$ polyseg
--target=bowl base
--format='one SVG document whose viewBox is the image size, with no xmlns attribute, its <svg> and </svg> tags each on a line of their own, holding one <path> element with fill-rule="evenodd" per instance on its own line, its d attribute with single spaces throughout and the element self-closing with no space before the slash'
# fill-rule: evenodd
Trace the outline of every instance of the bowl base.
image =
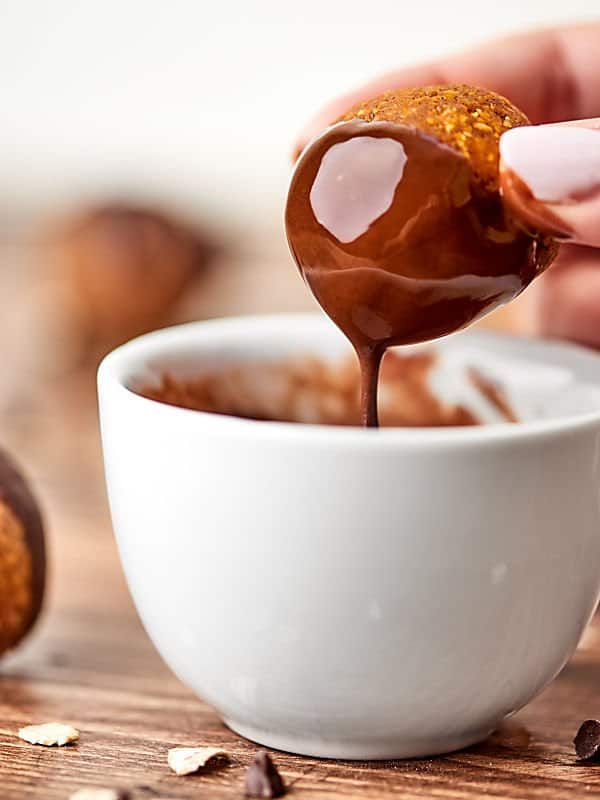
<svg viewBox="0 0 600 800">
<path fill-rule="evenodd" d="M 225 723 L 232 731 L 246 739 L 270 748 L 304 756 L 331 759 L 356 760 L 393 760 L 430 757 L 456 751 L 483 741 L 493 732 L 494 728 L 486 727 L 485 729 L 447 736 L 431 737 L 426 739 L 406 738 L 379 739 L 371 742 L 328 739 L 281 734 L 225 719 Z"/>
</svg>

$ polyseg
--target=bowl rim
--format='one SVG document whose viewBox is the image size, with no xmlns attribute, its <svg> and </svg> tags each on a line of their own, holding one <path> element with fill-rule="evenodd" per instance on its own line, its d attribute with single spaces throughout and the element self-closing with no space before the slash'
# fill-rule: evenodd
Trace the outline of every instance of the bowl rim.
<svg viewBox="0 0 600 800">
<path fill-rule="evenodd" d="M 101 406 L 103 397 L 112 392 L 134 409 L 149 411 L 167 420 L 172 419 L 206 431 L 208 423 L 215 433 L 231 434 L 263 440 L 291 440 L 318 444 L 362 446 L 376 449 L 401 446 L 418 447 L 429 444 L 452 446 L 499 444 L 544 437 L 551 438 L 577 432 L 600 432 L 600 410 L 514 424 L 498 424 L 477 426 L 384 428 L 376 429 L 318 424 L 255 420 L 169 405 L 140 395 L 127 385 L 136 371 L 141 372 L 146 359 L 179 349 L 196 341 L 200 344 L 221 335 L 248 334 L 248 330 L 270 331 L 305 331 L 310 327 L 339 330 L 320 312 L 298 312 L 222 317 L 172 326 L 141 335 L 118 347 L 105 356 L 98 368 L 98 390 Z M 474 330 L 457 332 L 444 340 L 460 335 L 472 342 L 505 343 L 543 354 L 552 362 L 554 357 L 573 366 L 587 367 L 596 374 L 596 381 L 600 388 L 600 354 L 580 345 L 511 334 Z"/>
</svg>

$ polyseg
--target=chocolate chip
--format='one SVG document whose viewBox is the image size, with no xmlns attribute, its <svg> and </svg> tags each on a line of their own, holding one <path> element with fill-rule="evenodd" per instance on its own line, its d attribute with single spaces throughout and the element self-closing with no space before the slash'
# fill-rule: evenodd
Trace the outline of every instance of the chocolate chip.
<svg viewBox="0 0 600 800">
<path fill-rule="evenodd" d="M 578 758 L 582 760 L 600 760 L 600 756 L 599 752 L 600 746 L 600 720 L 586 720 L 580 727 L 575 737 L 574 742 L 575 750 Z"/>
<path fill-rule="evenodd" d="M 283 796 L 286 790 L 284 783 L 274 763 L 266 751 L 259 751 L 253 762 L 248 768 L 246 772 L 245 783 L 245 794 L 247 797 L 270 798 L 275 798 Z"/>
<path fill-rule="evenodd" d="M 88 788 L 86 789 L 82 789 L 71 795 L 69 800 L 131 800 L 131 794 L 125 790 L 101 789 Z"/>
</svg>

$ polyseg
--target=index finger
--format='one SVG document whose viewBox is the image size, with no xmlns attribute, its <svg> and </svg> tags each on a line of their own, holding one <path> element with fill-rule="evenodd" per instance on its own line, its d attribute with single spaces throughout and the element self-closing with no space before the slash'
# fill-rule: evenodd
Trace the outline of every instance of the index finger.
<svg viewBox="0 0 600 800">
<path fill-rule="evenodd" d="M 392 89 L 420 85 L 469 83 L 503 94 L 522 109 L 534 123 L 539 123 L 600 116 L 600 21 L 589 24 L 520 34 L 497 40 L 435 62 L 388 73 L 335 100 L 323 109 L 304 129 L 298 143 L 299 150 L 310 139 L 344 113 L 354 104 Z"/>
</svg>

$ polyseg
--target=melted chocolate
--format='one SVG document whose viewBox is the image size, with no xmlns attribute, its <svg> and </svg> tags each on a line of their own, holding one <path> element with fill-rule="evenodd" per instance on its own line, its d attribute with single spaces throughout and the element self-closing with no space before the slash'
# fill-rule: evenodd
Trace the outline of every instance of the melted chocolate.
<svg viewBox="0 0 600 800">
<path fill-rule="evenodd" d="M 430 340 L 461 328 L 514 297 L 528 285 L 546 262 L 543 246 L 507 219 L 499 194 L 485 193 L 476 186 L 469 161 L 460 153 L 412 127 L 386 122 L 353 121 L 335 124 L 309 146 L 299 160 L 291 182 L 286 211 L 286 225 L 289 244 L 299 268 L 321 306 L 352 343 L 360 361 L 363 379 L 362 416 L 364 425 L 377 426 L 377 382 L 380 361 L 387 347 Z"/>
<path fill-rule="evenodd" d="M 478 369 L 472 368 L 467 372 L 472 383 L 479 391 L 507 422 L 515 423 L 518 422 L 518 418 L 508 400 L 501 385 L 487 378 Z"/>
<path fill-rule="evenodd" d="M 241 362 L 206 370 L 199 367 L 197 376 L 177 377 L 165 372 L 154 385 L 134 383 L 131 388 L 147 398 L 173 406 L 257 420 L 342 426 L 356 426 L 360 421 L 359 377 L 356 360 L 351 357 L 336 361 L 289 357 L 280 361 L 268 362 Z M 468 406 L 446 401 L 433 387 L 432 374 L 438 362 L 436 354 L 428 350 L 403 354 L 396 350 L 389 352 L 383 360 L 380 379 L 383 389 L 380 413 L 382 427 L 436 427 L 478 425 L 484 423 Z M 468 370 L 464 376 L 457 369 L 459 380 L 470 380 L 478 392 L 507 419 L 516 422 L 516 417 L 500 386 L 492 383 L 474 370 Z"/>
<path fill-rule="evenodd" d="M 561 241 L 566 242 L 573 238 L 574 233 L 558 215 L 553 213 L 548 203 L 544 203 L 538 200 L 525 182 L 513 171 L 505 168 L 501 170 L 501 190 L 504 201 L 513 214 L 519 225 L 527 232 L 540 231 Z"/>
</svg>

